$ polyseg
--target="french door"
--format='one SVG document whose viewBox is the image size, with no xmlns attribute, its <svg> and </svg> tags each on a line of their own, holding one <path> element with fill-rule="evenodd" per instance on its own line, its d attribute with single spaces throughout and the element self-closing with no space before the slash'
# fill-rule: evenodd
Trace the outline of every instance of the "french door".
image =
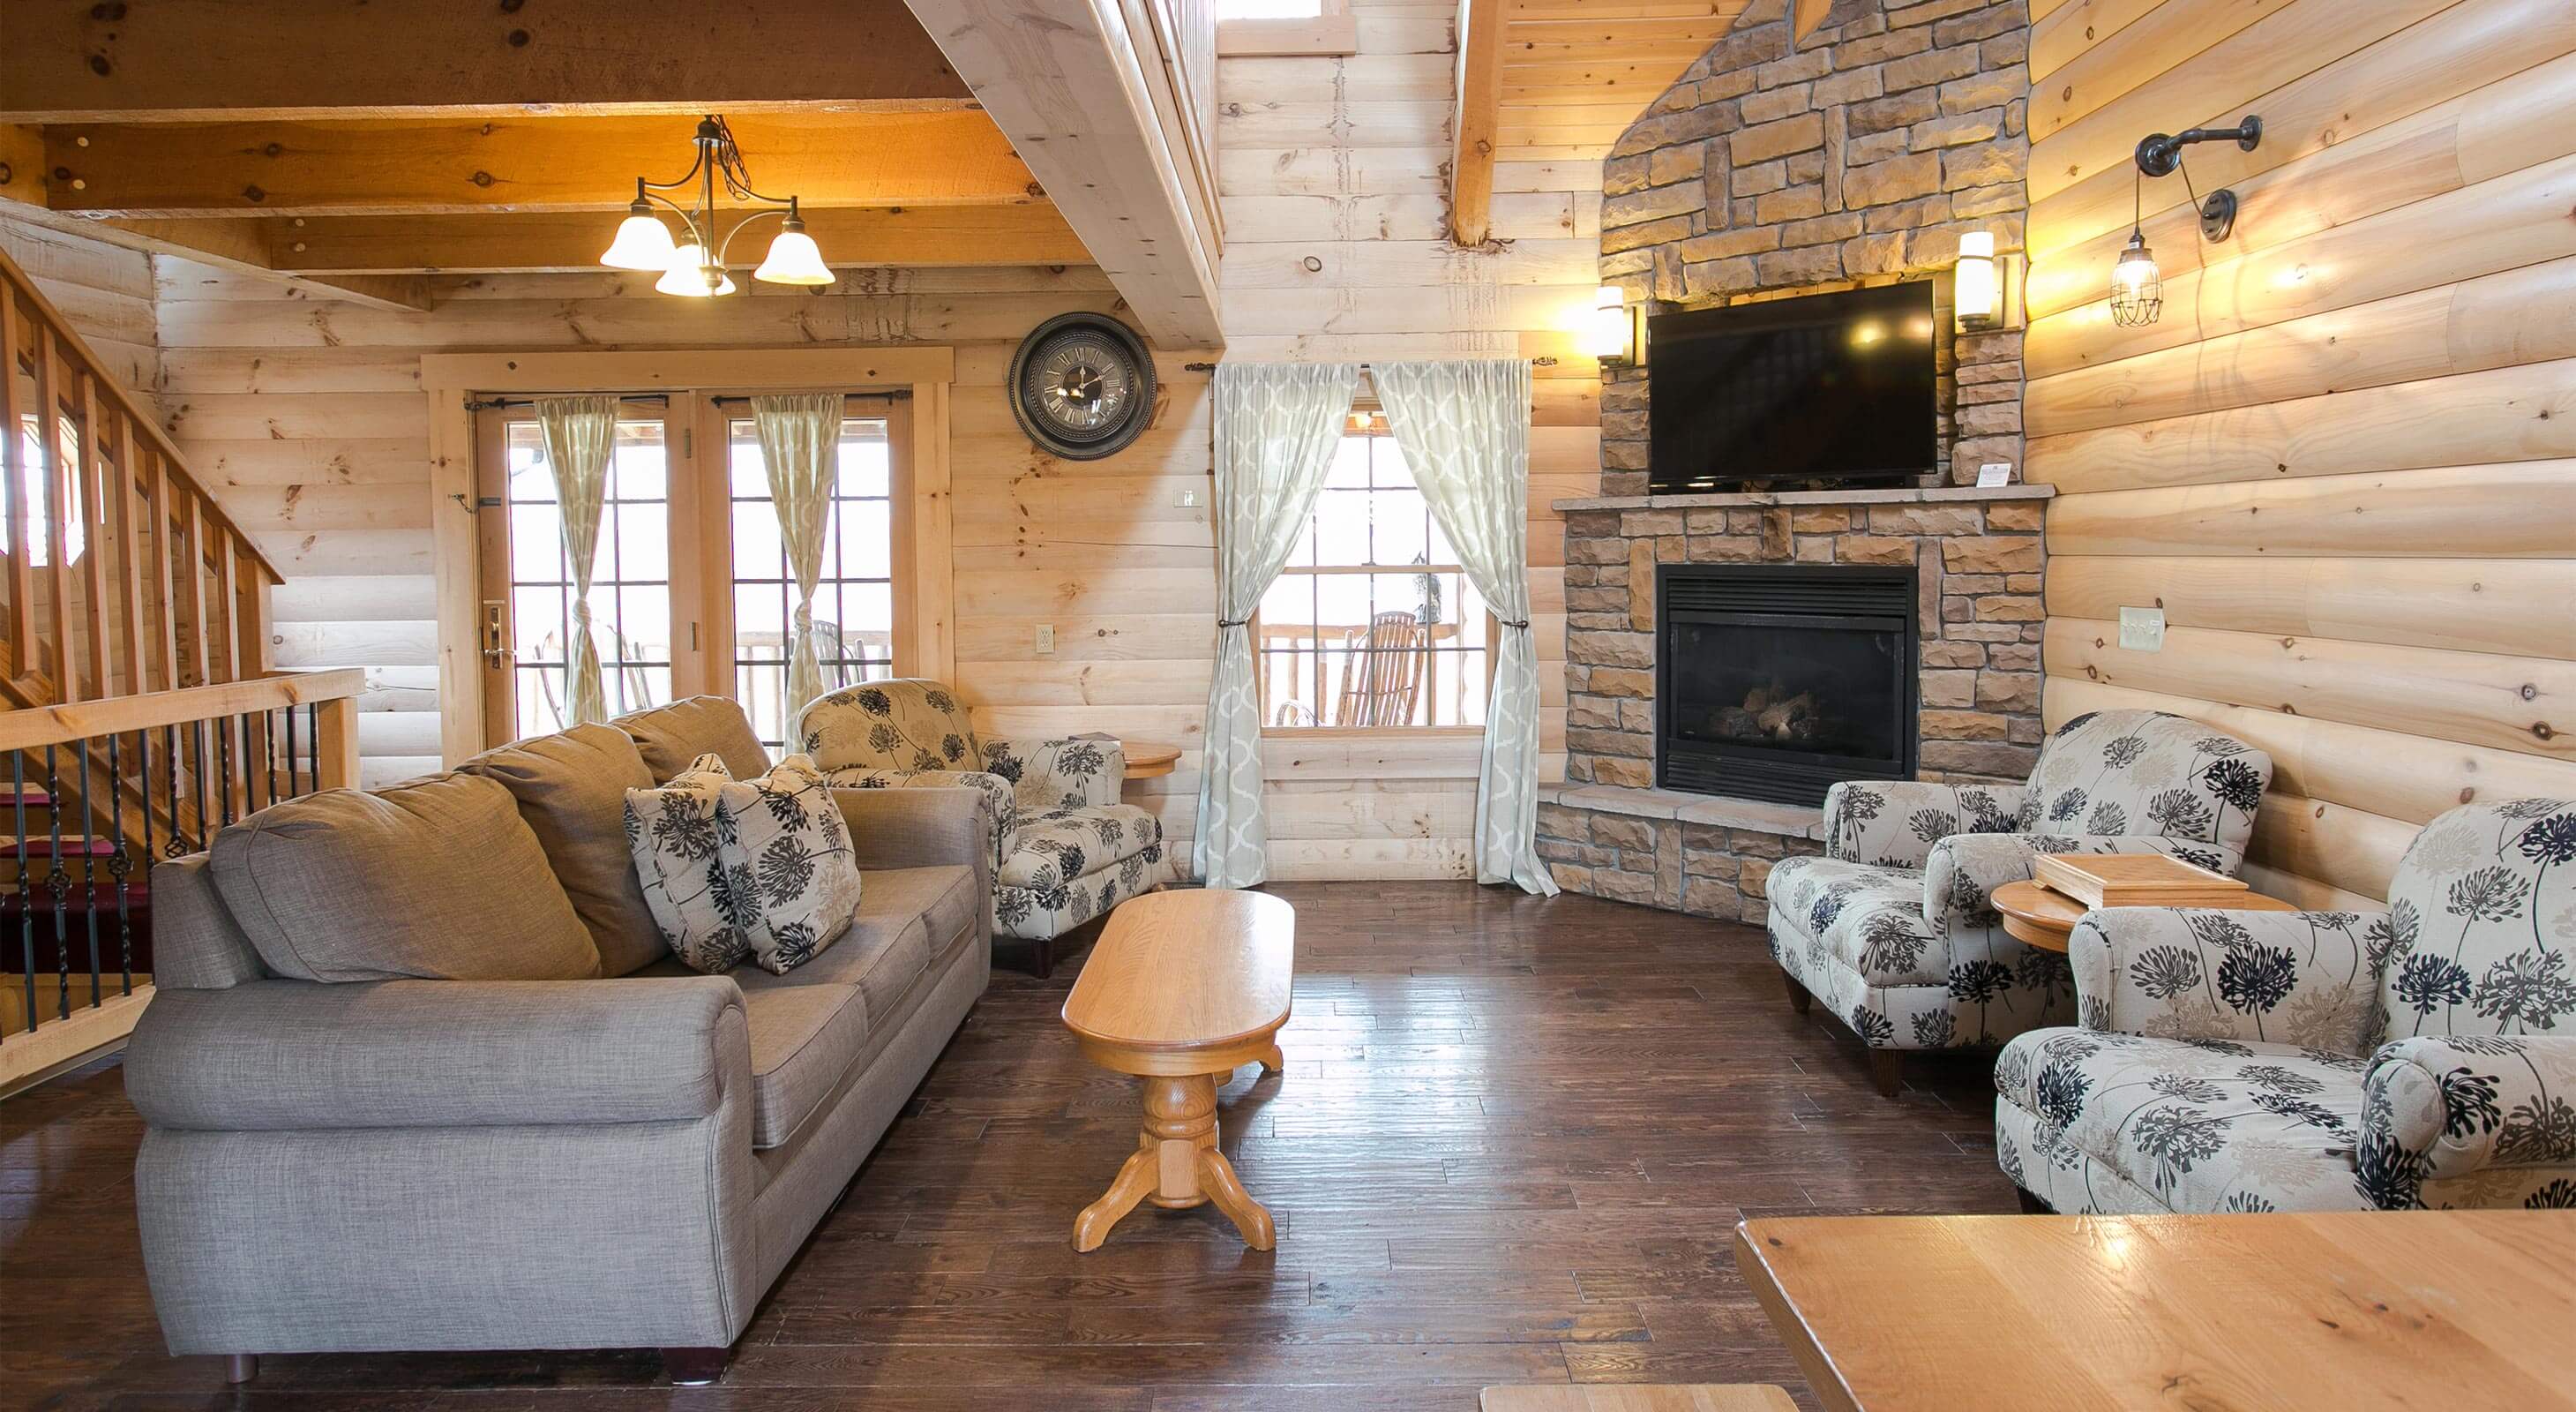
<svg viewBox="0 0 2576 1412">
<path fill-rule="evenodd" d="M 613 715 L 702 693 L 741 701 L 765 745 L 782 746 L 789 726 L 784 684 L 797 598 L 748 398 L 677 392 L 622 403 L 588 598 L 605 702 Z M 487 746 L 569 725 L 568 648 L 575 631 L 572 582 L 555 479 L 532 407 L 514 398 L 477 411 L 479 606 Z M 826 689 L 895 674 L 898 659 L 897 604 L 911 578 L 907 402 L 893 394 L 848 394 L 837 450 L 837 475 L 811 617 Z"/>
</svg>

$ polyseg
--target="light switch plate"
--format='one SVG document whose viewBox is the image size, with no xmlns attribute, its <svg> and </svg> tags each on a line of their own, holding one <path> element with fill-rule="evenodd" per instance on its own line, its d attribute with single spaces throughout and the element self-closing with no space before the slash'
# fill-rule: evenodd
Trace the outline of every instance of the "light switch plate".
<svg viewBox="0 0 2576 1412">
<path fill-rule="evenodd" d="M 1034 649 L 1037 654 L 1044 655 L 1052 654 L 1055 650 L 1055 631 L 1052 623 L 1041 623 L 1036 625 L 1034 635 Z"/>
<path fill-rule="evenodd" d="M 2122 649 L 2153 652 L 2162 650 L 2165 631 L 2165 615 L 2160 607 L 2124 607 L 2120 609 L 2119 644 Z"/>
</svg>

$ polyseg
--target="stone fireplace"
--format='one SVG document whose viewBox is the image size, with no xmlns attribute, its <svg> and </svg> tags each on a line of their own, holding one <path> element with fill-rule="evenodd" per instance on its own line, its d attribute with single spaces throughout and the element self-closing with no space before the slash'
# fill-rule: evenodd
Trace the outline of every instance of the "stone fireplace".
<svg viewBox="0 0 2576 1412">
<path fill-rule="evenodd" d="M 1831 783 L 1846 779 L 1910 779 L 1916 767 L 1915 569 L 1911 566 L 1675 564 L 1657 572 L 1657 779 L 1669 789 L 1791 804 L 1821 804 Z"/>
</svg>

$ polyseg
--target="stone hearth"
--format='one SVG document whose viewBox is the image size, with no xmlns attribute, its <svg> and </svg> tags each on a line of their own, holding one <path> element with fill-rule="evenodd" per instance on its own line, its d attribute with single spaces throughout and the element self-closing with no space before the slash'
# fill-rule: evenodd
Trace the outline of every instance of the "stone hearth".
<svg viewBox="0 0 2576 1412">
<path fill-rule="evenodd" d="M 1539 850 L 1567 889 L 1704 915 L 1760 921 L 1764 906 L 1763 879 L 1779 857 L 1818 851 L 1820 811 L 1655 788 L 1655 575 L 1658 564 L 1756 562 L 1913 564 L 1917 572 L 1920 776 L 1926 779 L 2017 782 L 2026 777 L 2043 735 L 2039 707 L 2045 485 L 1581 498 L 1555 502 L 1565 519 L 1568 670 L 1567 784 L 1542 795 Z"/>
</svg>

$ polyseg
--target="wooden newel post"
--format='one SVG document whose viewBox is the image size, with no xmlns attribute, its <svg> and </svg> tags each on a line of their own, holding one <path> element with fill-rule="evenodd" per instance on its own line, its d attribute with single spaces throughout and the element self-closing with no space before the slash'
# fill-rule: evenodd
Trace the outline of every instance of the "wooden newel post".
<svg viewBox="0 0 2576 1412">
<path fill-rule="evenodd" d="M 341 697 L 318 702 L 314 765 L 320 788 L 357 788 L 359 778 L 358 708 L 355 698 Z"/>
</svg>

